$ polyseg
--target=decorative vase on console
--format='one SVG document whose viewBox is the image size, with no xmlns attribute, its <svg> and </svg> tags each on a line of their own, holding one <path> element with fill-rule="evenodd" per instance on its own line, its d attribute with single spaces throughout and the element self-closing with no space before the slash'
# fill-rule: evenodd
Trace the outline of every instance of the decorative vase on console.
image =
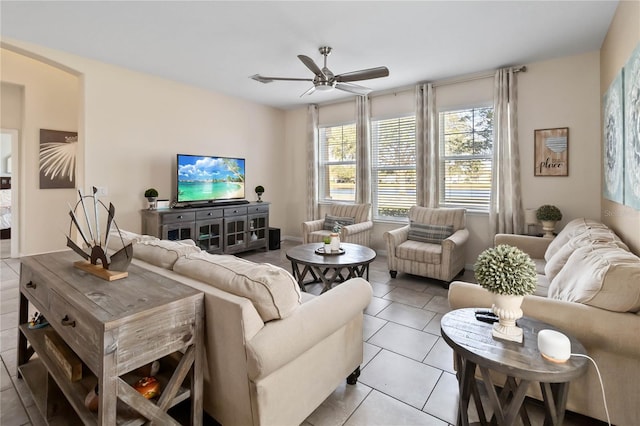
<svg viewBox="0 0 640 426">
<path fill-rule="evenodd" d="M 478 284 L 494 294 L 492 309 L 493 313 L 498 317 L 498 322 L 493 324 L 492 335 L 497 338 L 521 343 L 523 338 L 523 330 L 517 326 L 516 321 L 523 316 L 521 304 L 525 295 L 533 294 L 536 288 L 537 277 L 535 265 L 529 256 L 518 248 L 507 245 L 499 245 L 495 247 L 487 249 L 479 255 L 474 265 L 475 273 Z"/>
<path fill-rule="evenodd" d="M 543 237 L 553 239 L 556 222 L 562 219 L 562 214 L 560 210 L 555 206 L 551 205 L 543 205 L 536 210 L 536 218 L 542 223 L 543 229 L 545 232 Z"/>
</svg>

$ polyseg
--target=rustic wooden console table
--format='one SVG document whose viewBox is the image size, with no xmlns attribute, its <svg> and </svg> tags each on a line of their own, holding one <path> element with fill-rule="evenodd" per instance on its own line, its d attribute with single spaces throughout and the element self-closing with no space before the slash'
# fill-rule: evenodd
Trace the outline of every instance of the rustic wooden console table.
<svg viewBox="0 0 640 426">
<path fill-rule="evenodd" d="M 175 405 L 191 397 L 191 424 L 202 425 L 203 341 L 203 294 L 185 285 L 134 265 L 130 265 L 127 278 L 112 282 L 104 281 L 72 266 L 78 256 L 71 252 L 60 252 L 23 258 L 21 263 L 18 358 L 19 375 L 30 388 L 37 406 L 49 424 L 141 425 L 151 420 L 159 424 L 174 425 L 179 424 L 166 411 Z M 138 368 L 159 359 L 162 366 L 157 378 L 161 385 L 161 396 L 148 400 L 130 386 L 141 377 Z M 48 344 L 52 334 L 63 341 L 82 362 L 82 379 L 73 382 L 65 370 L 64 361 Z M 28 328 L 29 303 L 45 316 L 50 325 L 39 329 Z M 98 384 L 99 406 L 97 413 L 85 408 L 84 398 Z"/>
</svg>

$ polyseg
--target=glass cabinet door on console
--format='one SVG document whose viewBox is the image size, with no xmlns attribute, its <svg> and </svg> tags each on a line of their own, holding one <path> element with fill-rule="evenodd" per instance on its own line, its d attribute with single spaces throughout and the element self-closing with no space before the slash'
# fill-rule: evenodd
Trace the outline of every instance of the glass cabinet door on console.
<svg viewBox="0 0 640 426">
<path fill-rule="evenodd" d="M 257 248 L 264 247 L 268 238 L 268 214 L 254 214 L 248 216 L 249 224 L 248 232 L 249 234 L 249 239 L 248 243 L 250 248 Z"/>
<path fill-rule="evenodd" d="M 199 221 L 196 223 L 197 235 L 197 244 L 201 249 L 211 253 L 222 253 L 223 249 L 222 233 L 223 219 L 212 219 L 205 221 Z"/>
<path fill-rule="evenodd" d="M 242 250 L 246 247 L 246 240 L 247 220 L 246 216 L 241 216 L 236 218 L 232 217 L 224 219 L 225 231 L 225 240 L 224 249 L 225 253 L 229 253 Z"/>
<path fill-rule="evenodd" d="M 223 210 L 207 209 L 196 212 L 196 221 L 195 225 L 197 234 L 196 237 L 197 238 L 196 242 L 201 249 L 211 253 L 223 253 Z"/>
<path fill-rule="evenodd" d="M 171 240 L 177 240 L 194 239 L 194 223 L 185 223 L 183 224 L 177 223 L 173 224 L 163 225 L 162 230 L 162 239 Z"/>
</svg>

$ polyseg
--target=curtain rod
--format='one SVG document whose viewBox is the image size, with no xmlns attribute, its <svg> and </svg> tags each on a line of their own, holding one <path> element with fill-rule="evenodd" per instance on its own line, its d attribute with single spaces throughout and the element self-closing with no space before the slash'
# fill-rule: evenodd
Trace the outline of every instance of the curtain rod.
<svg viewBox="0 0 640 426">
<path fill-rule="evenodd" d="M 488 78 L 493 78 L 495 75 L 495 69 L 494 71 L 471 74 L 463 76 L 430 82 L 436 87 L 439 87 L 448 85 L 468 82 Z M 377 96 L 414 90 L 417 84 L 426 84 L 431 81 L 421 81 L 414 84 L 374 92 L 370 93 Z M 354 99 L 350 98 L 348 99 L 343 99 L 321 103 L 317 103 L 318 107 L 350 102 Z M 515 72 L 526 72 L 527 70 L 525 65 L 513 67 Z"/>
</svg>

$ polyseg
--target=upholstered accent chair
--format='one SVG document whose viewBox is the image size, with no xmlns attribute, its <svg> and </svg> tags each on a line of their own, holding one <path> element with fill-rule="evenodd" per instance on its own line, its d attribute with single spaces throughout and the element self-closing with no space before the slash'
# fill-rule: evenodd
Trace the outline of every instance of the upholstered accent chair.
<svg viewBox="0 0 640 426">
<path fill-rule="evenodd" d="M 303 244 L 320 242 L 332 232 L 330 224 L 337 220 L 342 226 L 340 236 L 341 242 L 352 243 L 366 246 L 370 246 L 370 237 L 373 227 L 373 223 L 370 218 L 371 210 L 371 204 L 341 204 L 337 203 L 331 205 L 329 212 L 325 218 L 302 223 Z"/>
<path fill-rule="evenodd" d="M 387 245 L 388 255 L 388 266 L 391 277 L 395 278 L 398 271 L 444 281 L 446 288 L 453 278 L 464 271 L 465 259 L 465 244 L 469 235 L 466 225 L 466 209 L 432 208 L 412 206 L 408 212 L 409 224 L 403 227 L 391 231 L 385 232 L 384 237 Z"/>
</svg>

